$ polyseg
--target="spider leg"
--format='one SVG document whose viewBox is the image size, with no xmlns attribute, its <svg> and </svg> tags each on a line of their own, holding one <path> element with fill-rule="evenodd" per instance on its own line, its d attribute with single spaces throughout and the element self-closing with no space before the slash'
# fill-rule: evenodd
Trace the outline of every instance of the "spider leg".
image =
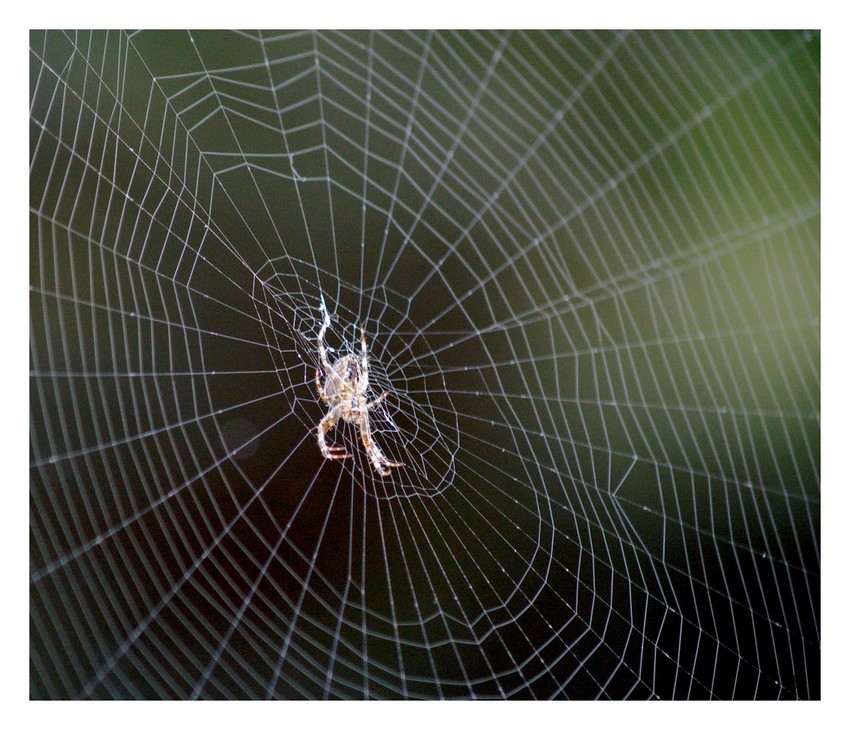
<svg viewBox="0 0 850 730">
<path fill-rule="evenodd" d="M 369 372 L 368 368 L 369 364 L 368 352 L 365 334 L 365 329 L 363 325 L 360 326 L 361 338 L 361 380 L 360 385 L 364 394 L 368 387 L 369 377 L 368 378 Z"/>
<path fill-rule="evenodd" d="M 372 438 L 371 431 L 367 417 L 361 425 L 361 439 L 367 454 L 371 461 L 375 470 L 382 476 L 386 476 L 390 475 L 392 467 L 399 467 L 404 465 L 399 462 L 392 462 L 386 457 Z"/>
<path fill-rule="evenodd" d="M 320 450 L 325 459 L 340 459 L 351 458 L 351 454 L 346 453 L 345 448 L 341 446 L 328 446 L 326 439 L 326 433 L 335 426 L 338 419 L 337 408 L 334 408 L 320 421 L 317 430 L 317 438 Z"/>
<path fill-rule="evenodd" d="M 320 396 L 326 403 L 328 398 L 322 385 L 320 375 L 320 371 L 317 367 L 316 371 L 315 380 L 317 389 Z"/>
<path fill-rule="evenodd" d="M 330 370 L 331 366 L 328 360 L 324 340 L 325 333 L 330 323 L 330 319 L 325 310 L 324 315 L 323 323 L 317 339 L 317 343 L 321 362 L 324 367 L 326 372 Z"/>
<path fill-rule="evenodd" d="M 370 409 L 382 402 L 389 394 L 389 390 L 386 390 L 377 398 L 370 403 L 367 404 L 367 408 Z"/>
</svg>

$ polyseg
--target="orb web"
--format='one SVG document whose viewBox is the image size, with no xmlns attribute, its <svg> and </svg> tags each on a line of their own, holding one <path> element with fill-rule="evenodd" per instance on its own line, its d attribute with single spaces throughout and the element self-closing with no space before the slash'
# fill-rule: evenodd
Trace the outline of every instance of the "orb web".
<svg viewBox="0 0 850 730">
<path fill-rule="evenodd" d="M 30 685 L 33 698 L 816 698 L 820 697 L 819 429 L 819 35 L 812 32 L 626 32 L 428 31 L 402 32 L 32 31 L 30 35 L 30 537 Z M 318 338 L 327 313 L 333 357 L 357 352 L 363 326 L 370 355 L 370 392 L 390 392 L 374 413 L 374 438 L 398 467 L 383 477 L 372 469 L 353 424 L 338 423 L 331 436 L 354 456 L 338 462 L 321 457 L 315 431 L 327 408 L 317 392 Z"/>
</svg>

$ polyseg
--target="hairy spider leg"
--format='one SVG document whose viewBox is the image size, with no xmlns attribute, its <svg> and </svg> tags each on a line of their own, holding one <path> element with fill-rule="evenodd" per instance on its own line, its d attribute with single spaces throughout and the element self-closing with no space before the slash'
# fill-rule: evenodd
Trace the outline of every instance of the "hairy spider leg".
<svg viewBox="0 0 850 730">
<path fill-rule="evenodd" d="M 384 467 L 399 467 L 404 465 L 402 463 L 389 461 L 378 446 L 371 437 L 371 431 L 368 426 L 361 431 L 361 439 L 365 449 L 377 472 L 382 476 L 387 476 L 391 474 L 391 470 Z"/>
<path fill-rule="evenodd" d="M 328 446 L 326 439 L 326 433 L 334 427 L 339 419 L 339 412 L 342 408 L 342 403 L 330 410 L 320 422 L 317 431 L 317 436 L 321 452 L 325 458 L 332 459 L 342 459 L 353 457 L 345 451 L 345 447 L 341 446 Z"/>
<path fill-rule="evenodd" d="M 361 324 L 360 328 L 361 332 L 361 360 L 362 382 L 362 387 L 361 392 L 365 393 L 368 387 L 368 351 L 366 341 L 364 326 Z"/>
<path fill-rule="evenodd" d="M 318 336 L 318 347 L 321 361 L 326 371 L 330 370 L 331 366 L 328 360 L 324 340 L 325 333 L 329 325 L 329 318 L 326 316 L 323 321 L 323 323 Z"/>
<path fill-rule="evenodd" d="M 370 403 L 367 404 L 367 409 L 370 409 L 382 402 L 389 394 L 389 390 L 385 390 L 381 395 Z"/>
<path fill-rule="evenodd" d="M 371 435 L 371 428 L 367 417 L 364 425 L 361 429 L 361 439 L 365 449 L 377 472 L 382 476 L 390 476 L 391 470 L 383 467 L 398 467 L 403 466 L 403 462 L 394 462 L 389 460 L 374 441 Z M 367 410 L 372 408 L 377 405 L 387 397 L 390 391 L 386 390 L 380 396 L 370 403 L 367 404 Z"/>
<path fill-rule="evenodd" d="M 364 446 L 377 472 L 382 476 L 388 476 L 392 473 L 390 468 L 403 466 L 403 463 L 391 461 L 387 458 L 372 438 L 371 431 L 367 420 L 367 427 L 363 429 L 361 435 Z M 361 324 L 361 335 L 362 367 L 365 376 L 363 386 L 364 393 L 368 384 L 368 353 L 364 328 Z M 376 406 L 384 400 L 389 394 L 389 390 L 385 390 L 380 396 L 367 405 L 367 410 Z"/>
<path fill-rule="evenodd" d="M 315 376 L 316 382 L 316 386 L 320 396 L 326 403 L 328 400 L 321 382 L 320 371 L 317 367 Z"/>
<path fill-rule="evenodd" d="M 361 324 L 361 366 L 363 374 L 362 389 L 364 393 L 368 387 L 368 352 L 364 328 Z M 370 403 L 367 404 L 367 409 L 370 409 L 382 402 L 389 394 L 389 390 L 385 390 L 380 396 Z"/>
</svg>

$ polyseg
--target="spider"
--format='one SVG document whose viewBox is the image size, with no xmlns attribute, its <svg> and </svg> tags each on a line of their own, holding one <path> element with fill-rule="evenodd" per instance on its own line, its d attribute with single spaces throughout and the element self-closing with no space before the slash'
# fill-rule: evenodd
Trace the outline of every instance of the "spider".
<svg viewBox="0 0 850 730">
<path fill-rule="evenodd" d="M 367 397 L 369 382 L 369 363 L 365 332 L 361 325 L 361 353 L 344 355 L 332 363 L 328 360 L 324 338 L 331 319 L 326 315 L 318 337 L 318 346 L 321 364 L 324 374 L 324 385 L 322 381 L 320 369 L 316 369 L 316 384 L 320 397 L 327 403 L 329 410 L 318 424 L 317 433 L 318 445 L 323 456 L 328 459 L 343 459 L 352 457 L 343 446 L 328 446 L 325 435 L 341 420 L 353 424 L 358 428 L 364 448 L 376 472 L 382 476 L 389 476 L 392 467 L 402 467 L 401 463 L 391 461 L 385 456 L 372 437 L 368 412 L 385 399 L 390 391 L 385 391 L 375 400 L 368 402 Z"/>
</svg>

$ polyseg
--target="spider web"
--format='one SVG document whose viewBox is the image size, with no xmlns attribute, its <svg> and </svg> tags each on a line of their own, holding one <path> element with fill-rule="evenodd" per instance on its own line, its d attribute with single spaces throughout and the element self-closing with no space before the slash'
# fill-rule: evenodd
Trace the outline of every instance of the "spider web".
<svg viewBox="0 0 850 730">
<path fill-rule="evenodd" d="M 819 37 L 811 32 L 34 32 L 30 36 L 30 560 L 30 691 L 33 698 L 816 698 L 820 697 L 819 413 Z M 316 426 L 327 411 L 314 383 L 324 306 L 332 319 L 326 338 L 334 358 L 359 350 L 362 326 L 370 349 L 370 398 L 390 392 L 372 414 L 372 436 L 396 468 L 385 478 L 373 471 L 354 427 L 341 423 L 328 435 L 355 458 L 325 461 L 317 448 Z"/>
</svg>

